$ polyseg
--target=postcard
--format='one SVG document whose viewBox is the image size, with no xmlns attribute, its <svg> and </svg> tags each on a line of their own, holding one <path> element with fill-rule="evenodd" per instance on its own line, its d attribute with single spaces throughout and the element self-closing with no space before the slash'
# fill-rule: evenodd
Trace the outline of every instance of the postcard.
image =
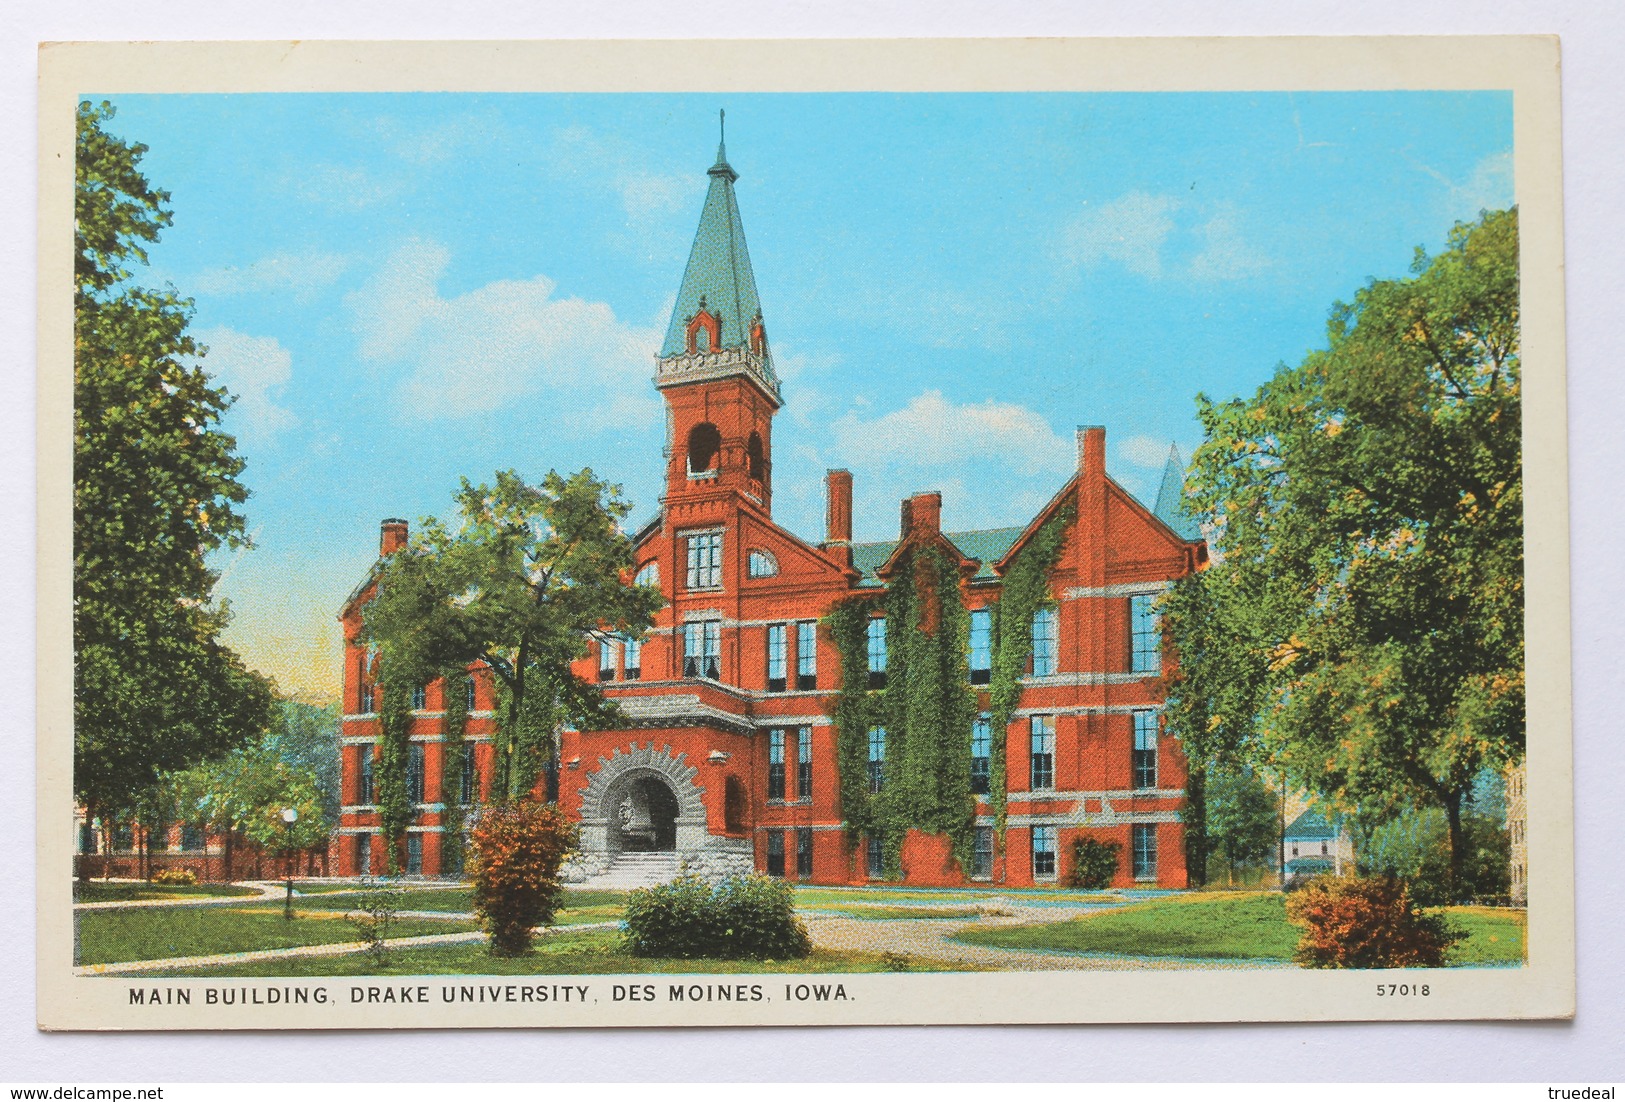
<svg viewBox="0 0 1625 1102">
<path fill-rule="evenodd" d="M 1558 47 L 1553 38 L 48 44 L 40 50 L 38 1011 L 41 1028 L 152 1030 L 1390 1020 L 1570 1017 L 1575 988 Z"/>
</svg>

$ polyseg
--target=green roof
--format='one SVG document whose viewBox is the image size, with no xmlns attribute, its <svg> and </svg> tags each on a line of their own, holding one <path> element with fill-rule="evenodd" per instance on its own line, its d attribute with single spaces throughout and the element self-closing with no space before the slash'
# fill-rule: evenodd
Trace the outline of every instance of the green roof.
<svg viewBox="0 0 1625 1102">
<path fill-rule="evenodd" d="M 1186 499 L 1182 464 L 1176 447 L 1171 447 L 1154 507 L 1152 513 L 1182 538 L 1188 541 L 1196 541 L 1203 538 L 1199 528 L 1189 511 Z"/>
<path fill-rule="evenodd" d="M 686 352 L 686 322 L 701 309 L 701 303 L 721 320 L 720 348 L 736 348 L 746 345 L 750 323 L 760 314 L 760 304 L 733 186 L 739 175 L 726 161 L 725 148 L 720 143 L 716 162 L 708 171 L 710 185 L 661 354 L 662 359 Z"/>
<path fill-rule="evenodd" d="M 1006 554 L 1025 529 L 1024 526 L 943 534 L 967 557 L 978 560 L 981 564 L 973 579 L 990 579 L 996 577 L 992 566 Z M 897 546 L 897 540 L 888 542 L 854 543 L 852 547 L 854 567 L 863 575 L 860 585 L 879 585 L 877 571 L 891 557 Z"/>
<path fill-rule="evenodd" d="M 1315 809 L 1311 808 L 1298 815 L 1285 830 L 1284 836 L 1288 838 L 1331 839 L 1337 836 L 1339 830 Z"/>
</svg>

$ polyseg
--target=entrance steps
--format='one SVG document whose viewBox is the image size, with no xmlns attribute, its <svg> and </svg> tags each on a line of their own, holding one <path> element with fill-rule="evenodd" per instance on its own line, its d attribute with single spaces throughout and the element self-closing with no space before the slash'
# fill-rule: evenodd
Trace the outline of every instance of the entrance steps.
<svg viewBox="0 0 1625 1102">
<path fill-rule="evenodd" d="M 589 889 L 626 890 L 653 886 L 671 881 L 679 875 L 680 870 L 678 854 L 669 852 L 635 852 L 617 854 L 606 871 L 583 882 L 580 887 Z"/>
</svg>

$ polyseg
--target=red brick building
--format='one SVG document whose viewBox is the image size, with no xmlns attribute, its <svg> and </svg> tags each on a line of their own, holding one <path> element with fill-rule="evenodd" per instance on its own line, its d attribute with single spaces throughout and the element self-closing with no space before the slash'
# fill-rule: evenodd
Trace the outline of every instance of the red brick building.
<svg viewBox="0 0 1625 1102">
<path fill-rule="evenodd" d="M 910 831 L 900 864 L 907 882 L 1030 885 L 1065 879 L 1074 838 L 1089 836 L 1120 845 L 1118 885 L 1186 885 L 1182 812 L 1187 765 L 1177 743 L 1159 736 L 1162 652 L 1153 603 L 1172 581 L 1203 565 L 1206 546 L 1179 514 L 1179 476 L 1172 462 L 1155 509 L 1144 506 L 1106 474 L 1104 429 L 1080 429 L 1076 469 L 1040 514 L 991 531 L 943 531 L 940 493 L 905 500 L 897 541 L 854 543 L 852 475 L 837 469 L 826 476 L 827 524 L 822 541 L 810 542 L 773 521 L 773 422 L 782 400 L 734 194 L 736 175 L 719 149 L 701 219 L 654 380 L 667 402 L 666 477 L 659 515 L 635 534 L 639 581 L 657 583 L 668 602 L 645 639 L 591 643 L 576 669 L 617 702 L 631 725 L 625 730 L 561 733 L 558 799 L 582 823 L 581 875 L 601 873 L 632 853 L 670 854 L 670 862 L 711 874 L 751 869 L 824 883 L 860 882 L 885 875 L 880 839 L 852 837 L 844 827 L 835 714 L 841 658 L 821 617 L 855 595 L 884 593 L 899 550 L 933 544 L 960 568 L 959 592 L 968 611 L 967 666 L 983 717 L 963 733 L 977 805 L 974 853 L 964 868 L 950 857 L 946 839 Z M 472 802 L 489 776 L 493 689 L 488 672 L 477 670 L 460 690 L 468 694 L 471 773 L 440 758 L 444 684 L 430 684 L 415 695 L 408 784 L 417 812 L 408 836 L 407 871 L 441 873 L 441 813 L 451 801 Z M 1049 585 L 1051 604 L 1032 617 L 1032 655 L 1008 729 L 994 733 L 987 720 L 992 605 L 1000 599 L 1004 572 L 1048 520 L 1070 517 Z M 379 725 L 358 634 L 369 581 L 345 604 L 344 807 L 336 872 L 351 875 L 384 867 L 370 782 Z M 1008 827 L 1000 846 L 989 794 L 994 739 L 1004 740 Z M 887 784 L 885 730 L 847 734 L 867 740 L 869 784 Z M 871 622 L 866 661 L 872 677 L 884 679 L 886 621 Z M 405 522 L 384 521 L 380 555 L 405 545 Z"/>
</svg>

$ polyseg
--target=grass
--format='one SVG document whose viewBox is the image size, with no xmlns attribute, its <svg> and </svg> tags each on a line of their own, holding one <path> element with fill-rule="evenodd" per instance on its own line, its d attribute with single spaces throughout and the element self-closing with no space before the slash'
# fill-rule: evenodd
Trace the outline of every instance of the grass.
<svg viewBox="0 0 1625 1102">
<path fill-rule="evenodd" d="M 360 936 L 338 911 L 297 910 L 294 920 L 285 920 L 280 904 L 194 908 L 155 908 L 78 912 L 80 964 L 148 960 L 357 941 Z M 401 919 L 391 931 L 391 936 L 402 937 L 472 930 L 473 924 L 464 920 Z"/>
<path fill-rule="evenodd" d="M 1291 960 L 1302 931 L 1285 920 L 1284 897 L 1276 893 L 1225 893 L 1199 894 L 1138 904 L 1057 923 L 964 930 L 954 936 L 965 943 L 1012 948 L 1141 956 L 1213 959 Z M 1445 909 L 1451 921 L 1469 934 L 1449 952 L 1450 965 L 1521 963 L 1523 959 L 1523 914 L 1487 908 L 1457 907 Z"/>
<path fill-rule="evenodd" d="M 260 894 L 256 889 L 229 884 L 163 885 L 146 883 L 114 882 L 74 882 L 74 902 L 118 902 L 156 900 L 179 900 L 198 898 L 252 897 Z"/>
<path fill-rule="evenodd" d="M 891 971 L 979 971 L 978 966 L 868 952 L 816 950 L 810 957 L 783 961 L 753 961 L 649 959 L 634 957 L 622 950 L 619 935 L 609 930 L 545 935 L 537 939 L 530 955 L 517 958 L 490 957 L 484 945 L 476 943 L 392 951 L 388 963 L 378 968 L 362 952 L 339 957 L 312 957 L 253 962 L 198 969 L 163 971 L 163 976 L 234 977 L 262 976 L 289 977 L 397 975 L 542 976 L 612 974 L 688 974 L 867 973 Z"/>
<path fill-rule="evenodd" d="M 985 912 L 982 907 L 884 906 L 853 906 L 842 908 L 839 913 L 852 918 L 869 920 L 920 919 L 949 919 L 976 918 Z"/>
<path fill-rule="evenodd" d="M 399 910 L 412 911 L 469 912 L 472 908 L 471 892 L 465 888 L 430 889 L 406 888 L 400 890 L 396 905 Z M 316 898 L 296 899 L 296 909 L 347 911 L 357 906 L 360 893 L 330 893 Z"/>
<path fill-rule="evenodd" d="M 1062 890 L 1012 890 L 990 889 L 902 890 L 863 888 L 798 888 L 795 897 L 798 906 L 838 906 L 895 903 L 932 903 L 944 905 L 974 905 L 998 897 L 1017 903 L 1028 901 L 1036 903 L 1098 903 L 1121 902 L 1121 897 L 1105 893 Z"/>
</svg>

